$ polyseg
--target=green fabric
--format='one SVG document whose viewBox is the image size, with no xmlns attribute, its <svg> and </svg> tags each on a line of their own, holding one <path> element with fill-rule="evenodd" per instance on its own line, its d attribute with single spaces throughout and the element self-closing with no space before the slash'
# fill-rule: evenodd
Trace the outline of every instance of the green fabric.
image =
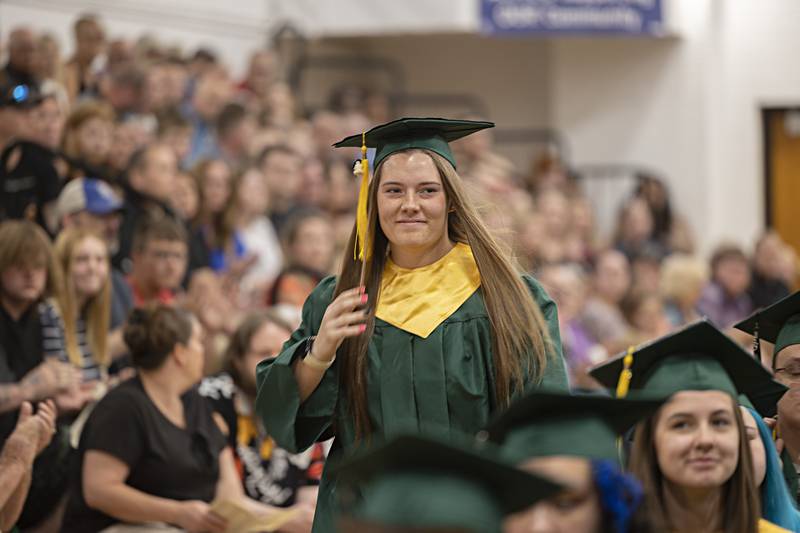
<svg viewBox="0 0 800 533">
<path fill-rule="evenodd" d="M 534 391 L 519 399 L 504 412 L 499 415 L 487 428 L 490 441 L 501 445 L 501 453 L 508 461 L 517 464 L 529 458 L 554 455 L 577 456 L 592 459 L 603 459 L 619 462 L 618 438 L 639 421 L 656 411 L 664 403 L 661 398 L 631 396 L 621 399 L 593 394 L 572 395 L 545 391 Z"/>
<path fill-rule="evenodd" d="M 740 322 L 734 325 L 734 327 L 749 334 L 754 335 L 757 333 L 759 338 L 771 343 L 776 344 L 781 330 L 786 323 L 794 317 L 800 315 L 800 290 L 794 293 L 781 299 L 767 307 L 759 310 Z"/>
<path fill-rule="evenodd" d="M 428 434 L 448 439 L 452 430 L 473 435 L 485 426 L 496 409 L 494 398 L 494 376 L 491 343 L 491 329 L 480 289 L 424 340 L 377 319 L 369 347 L 367 384 L 368 410 L 376 438 L 381 439 L 407 432 Z M 328 461 L 354 450 L 355 428 L 338 385 L 338 361 L 333 364 L 311 396 L 301 405 L 292 366 L 295 357 L 302 356 L 306 340 L 317 333 L 323 315 L 332 298 L 336 279 L 329 277 L 322 281 L 304 304 L 302 325 L 292 335 L 277 358 L 260 363 L 257 369 L 258 394 L 256 405 L 268 431 L 281 447 L 291 452 L 303 451 L 315 442 L 336 436 Z M 525 276 L 525 281 L 544 314 L 555 351 L 545 370 L 542 385 L 551 389 L 566 390 L 568 383 L 563 359 L 555 304 L 533 278 Z M 333 519 L 335 480 L 326 464 L 321 483 L 313 533 L 335 532 Z"/>
<path fill-rule="evenodd" d="M 500 533 L 503 516 L 502 510 L 488 490 L 476 483 L 458 477 L 444 476 L 439 472 L 432 472 L 428 474 L 399 474 L 369 484 L 367 489 L 368 495 L 357 515 L 361 519 L 386 524 L 434 527 L 458 527 L 477 533 Z"/>
<path fill-rule="evenodd" d="M 482 121 L 459 120 L 436 118 L 402 118 L 371 128 L 365 135 L 366 147 L 377 148 L 372 166 L 376 168 L 387 157 L 396 152 L 415 148 L 431 150 L 448 160 L 456 168 L 456 162 L 448 143 L 486 128 L 494 127 L 494 123 Z M 358 148 L 362 146 L 362 134 L 356 134 L 348 137 L 334 144 L 336 148 L 351 147 Z"/>
<path fill-rule="evenodd" d="M 781 329 L 775 342 L 774 352 L 775 356 L 783 349 L 791 345 L 800 344 L 800 315 L 794 315 L 786 321 Z"/>
<path fill-rule="evenodd" d="M 685 390 L 717 390 L 727 392 L 733 396 L 737 396 L 739 392 L 721 363 L 713 358 L 700 355 L 678 355 L 664 358 L 645 379 L 646 389 L 649 393 L 668 395 Z"/>
<path fill-rule="evenodd" d="M 772 393 L 783 386 L 774 382 L 770 373 L 746 351 L 706 320 L 700 320 L 670 334 L 637 347 L 632 355 L 630 390 L 641 390 L 654 395 L 665 395 L 684 390 L 720 390 L 736 396 L 740 393 L 746 394 L 755 404 L 757 399 Z M 608 389 L 615 390 L 624 366 L 625 353 L 619 355 L 591 369 L 590 374 Z"/>
<path fill-rule="evenodd" d="M 619 454 L 616 441 L 618 435 L 602 421 L 593 419 L 569 420 L 561 422 L 557 420 L 547 420 L 518 429 L 510 433 L 503 445 L 504 455 L 509 462 L 518 463 L 533 457 L 564 455 L 607 460 L 619 463 Z"/>
</svg>

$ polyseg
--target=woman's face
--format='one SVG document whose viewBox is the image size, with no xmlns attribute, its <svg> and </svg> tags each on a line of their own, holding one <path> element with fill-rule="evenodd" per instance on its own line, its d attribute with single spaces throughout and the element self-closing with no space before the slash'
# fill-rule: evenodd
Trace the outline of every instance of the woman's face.
<svg viewBox="0 0 800 533">
<path fill-rule="evenodd" d="M 422 151 L 409 151 L 394 154 L 387 158 L 383 165 L 377 196 L 378 215 L 381 228 L 392 246 L 409 251 L 425 252 L 434 248 L 448 238 L 447 229 L 447 201 L 443 185 L 437 169 L 431 157 Z"/>
<path fill-rule="evenodd" d="M 311 217 L 300 223 L 290 249 L 291 261 L 293 265 L 309 268 L 320 273 L 327 273 L 330 268 L 333 258 L 335 243 L 333 228 L 330 222 L 326 218 Z"/>
<path fill-rule="evenodd" d="M 209 165 L 207 169 L 202 192 L 206 211 L 210 213 L 218 213 L 223 210 L 230 196 L 230 172 L 227 165 L 221 161 L 216 161 Z"/>
<path fill-rule="evenodd" d="M 89 236 L 80 241 L 75 248 L 70 271 L 71 280 L 78 296 L 84 299 L 88 299 L 100 293 L 109 276 L 109 262 L 107 249 L 105 243 L 97 237 Z"/>
<path fill-rule="evenodd" d="M 268 209 L 269 203 L 269 193 L 264 176 L 257 168 L 250 168 L 242 175 L 237 192 L 238 198 L 238 205 L 241 210 L 253 214 L 264 215 Z"/>
<path fill-rule="evenodd" d="M 750 448 L 756 486 L 760 486 L 764 480 L 766 472 L 766 451 L 755 420 L 749 410 L 740 406 L 744 425 L 747 435 L 747 437 Z"/>
<path fill-rule="evenodd" d="M 78 141 L 80 156 L 84 158 L 89 162 L 95 164 L 100 164 L 105 163 L 111 148 L 111 141 L 113 133 L 113 125 L 111 122 L 99 117 L 95 117 L 84 122 L 76 132 Z"/>
<path fill-rule="evenodd" d="M 277 356 L 280 352 L 283 344 L 290 336 L 291 332 L 272 322 L 265 322 L 251 338 L 247 351 L 240 359 L 234 360 L 244 388 L 246 392 L 256 394 L 256 367 L 261 361 Z"/>
<path fill-rule="evenodd" d="M 602 531 L 602 512 L 598 495 L 594 485 L 590 461 L 584 458 L 565 456 L 552 456 L 531 459 L 519 466 L 524 470 L 550 478 L 564 485 L 567 489 L 555 496 L 539 502 L 525 510 L 508 516 L 504 522 L 503 533 L 594 533 Z"/>
<path fill-rule="evenodd" d="M 677 393 L 660 409 L 655 426 L 655 448 L 658 465 L 665 479 L 676 486 L 688 489 L 708 489 L 720 487 L 731 478 L 739 462 L 739 435 L 732 398 L 722 391 L 682 391 Z"/>
</svg>

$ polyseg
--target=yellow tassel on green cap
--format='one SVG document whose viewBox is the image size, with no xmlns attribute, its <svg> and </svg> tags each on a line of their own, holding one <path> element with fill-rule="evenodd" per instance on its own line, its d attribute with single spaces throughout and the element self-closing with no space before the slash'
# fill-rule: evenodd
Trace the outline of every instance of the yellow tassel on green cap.
<svg viewBox="0 0 800 533">
<path fill-rule="evenodd" d="M 630 345 L 623 361 L 623 369 L 620 374 L 616 390 L 616 397 L 623 398 L 628 394 L 630 383 L 633 374 L 630 369 L 633 362 L 634 345 Z"/>
<path fill-rule="evenodd" d="M 361 181 L 357 206 L 356 223 L 356 244 L 354 250 L 354 259 L 365 261 L 370 259 L 371 253 L 371 247 L 368 241 L 367 231 L 368 221 L 367 205 L 368 201 L 369 171 L 369 164 L 367 156 L 366 135 L 366 131 L 362 135 L 362 143 L 361 150 L 362 156 L 360 168 L 361 176 Z"/>
</svg>

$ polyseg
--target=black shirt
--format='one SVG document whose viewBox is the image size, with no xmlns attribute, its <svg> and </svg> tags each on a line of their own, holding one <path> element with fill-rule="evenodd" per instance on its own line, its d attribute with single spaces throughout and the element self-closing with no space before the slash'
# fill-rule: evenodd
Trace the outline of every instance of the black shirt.
<svg viewBox="0 0 800 533">
<path fill-rule="evenodd" d="M 41 210 L 44 205 L 57 199 L 61 188 L 61 179 L 54 165 L 55 153 L 42 145 L 26 141 L 16 141 L 5 147 L 0 155 L 0 220 L 30 218 L 46 228 Z M 9 170 L 10 159 L 19 155 L 18 162 Z"/>
<path fill-rule="evenodd" d="M 82 532 L 99 531 L 119 521 L 99 511 L 89 508 L 83 498 L 82 483 L 82 462 L 87 450 L 96 450 L 109 454 L 129 466 L 130 471 L 125 484 L 148 494 L 174 500 L 200 500 L 209 502 L 213 500 L 219 475 L 219 455 L 226 445 L 226 439 L 212 418 L 212 408 L 193 388 L 182 397 L 186 428 L 179 428 L 167 419 L 151 400 L 138 377 L 134 377 L 115 388 L 99 402 L 87 421 L 80 440 L 79 453 L 70 500 L 61 532 Z"/>
</svg>

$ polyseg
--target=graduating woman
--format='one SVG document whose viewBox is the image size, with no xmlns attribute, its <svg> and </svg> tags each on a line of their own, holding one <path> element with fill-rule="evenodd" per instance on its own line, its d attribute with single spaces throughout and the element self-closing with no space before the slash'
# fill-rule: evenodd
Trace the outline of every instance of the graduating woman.
<svg viewBox="0 0 800 533">
<path fill-rule="evenodd" d="M 593 369 L 591 374 L 608 387 L 618 382 L 618 390 L 635 389 L 669 397 L 668 401 L 652 415 L 637 425 L 629 461 L 629 469 L 642 483 L 645 496 L 643 510 L 657 531 L 691 531 L 699 533 L 725 532 L 736 533 L 777 532 L 785 530 L 761 518 L 760 499 L 753 467 L 748 435 L 737 400 L 739 394 L 755 399 L 763 395 L 763 385 L 770 382 L 769 373 L 745 351 L 708 322 L 701 321 Z"/>
<path fill-rule="evenodd" d="M 335 436 L 331 458 L 365 443 L 407 431 L 446 438 L 453 432 L 473 434 L 485 426 L 493 412 L 508 405 L 513 397 L 532 383 L 565 390 L 568 384 L 561 351 L 555 305 L 533 278 L 520 275 L 485 227 L 466 195 L 448 142 L 494 125 L 486 122 L 402 118 L 340 142 L 336 146 L 362 147 L 362 182 L 357 221 L 348 245 L 358 253 L 346 256 L 338 276 L 324 279 L 305 302 L 302 322 L 276 359 L 259 364 L 257 408 L 268 431 L 284 449 L 297 452 L 319 440 Z M 335 478 L 328 469 L 323 473 L 313 531 L 335 531 L 332 513 Z M 376 147 L 374 178 L 368 182 L 366 146 Z"/>
</svg>

